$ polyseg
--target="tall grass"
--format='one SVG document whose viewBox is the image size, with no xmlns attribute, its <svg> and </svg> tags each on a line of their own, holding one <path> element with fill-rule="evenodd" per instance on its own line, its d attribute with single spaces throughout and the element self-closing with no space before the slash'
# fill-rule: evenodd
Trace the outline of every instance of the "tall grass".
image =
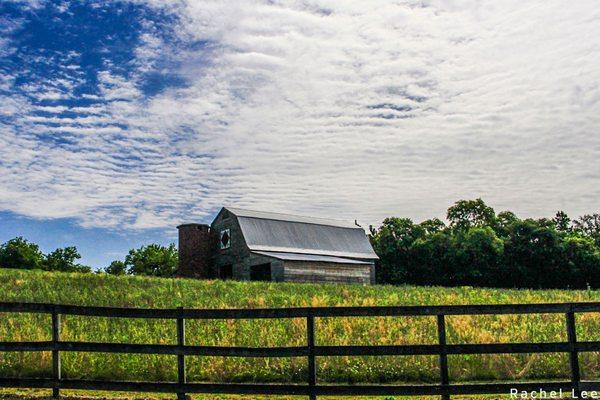
<svg viewBox="0 0 600 400">
<path fill-rule="evenodd" d="M 486 304 L 587 301 L 600 301 L 600 291 L 518 290 L 301 284 L 207 281 L 25 271 L 0 269 L 0 301 L 48 302 L 81 305 L 168 308 L 182 306 L 190 308 L 245 308 L 268 307 L 464 304 Z M 437 342 L 435 319 L 428 317 L 374 317 L 370 318 L 322 318 L 317 320 L 317 343 L 323 345 L 374 344 L 425 344 Z M 448 343 L 543 342 L 567 340 L 564 319 L 561 315 L 506 315 L 502 316 L 448 316 Z M 225 320 L 187 321 L 187 344 L 234 346 L 292 346 L 305 344 L 305 321 L 301 319 L 282 320 Z M 437 358 L 429 356 L 396 356 L 390 357 L 330 357 L 318 359 L 319 379 L 325 382 L 348 382 L 437 381 L 439 376 Z M 568 378 L 568 356 L 561 354 L 545 355 L 486 355 L 449 356 L 451 380 L 465 380 Z M 63 353 L 63 375 L 71 378 L 146 380 L 176 380 L 176 356 L 120 355 L 92 353 Z M 187 369 L 189 381 L 230 381 L 297 382 L 306 380 L 307 368 L 305 358 L 262 359 L 214 357 L 188 357 Z M 62 322 L 62 340 L 109 342 L 154 343 L 175 343 L 175 321 L 66 316 Z M 50 340 L 50 316 L 24 314 L 0 314 L 0 341 Z M 0 376 L 49 376 L 51 368 L 50 353 L 0 353 Z M 590 314 L 578 316 L 578 336 L 580 340 L 600 340 L 600 314 Z M 581 356 L 584 377 L 598 377 L 600 373 L 600 354 L 590 353 Z"/>
</svg>

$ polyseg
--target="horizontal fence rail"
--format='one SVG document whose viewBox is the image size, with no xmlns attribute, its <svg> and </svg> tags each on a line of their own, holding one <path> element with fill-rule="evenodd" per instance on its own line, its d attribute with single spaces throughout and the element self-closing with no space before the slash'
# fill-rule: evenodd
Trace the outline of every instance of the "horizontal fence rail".
<svg viewBox="0 0 600 400">
<path fill-rule="evenodd" d="M 577 341 L 575 314 L 580 313 L 600 312 L 600 303 L 521 304 L 509 305 L 413 306 L 385 307 L 329 307 L 273 309 L 144 309 L 27 303 L 0 302 L 0 313 L 39 313 L 52 315 L 52 340 L 35 342 L 0 341 L 0 352 L 29 351 L 52 351 L 52 378 L 0 378 L 0 387 L 39 388 L 53 389 L 53 397 L 59 397 L 60 389 L 74 389 L 173 393 L 183 400 L 188 393 L 224 394 L 303 395 L 315 400 L 318 396 L 438 395 L 447 400 L 452 395 L 485 394 L 508 394 L 510 390 L 527 391 L 564 391 L 576 394 L 586 391 L 600 391 L 600 381 L 582 381 L 579 363 L 579 352 L 600 352 L 600 341 Z M 317 357 L 340 356 L 400 356 L 405 355 L 439 356 L 440 384 L 404 385 L 323 385 L 317 383 Z M 448 356 L 472 354 L 509 354 L 514 353 L 564 353 L 569 355 L 571 377 L 570 381 L 458 384 L 451 384 L 449 378 Z M 431 316 L 437 319 L 438 344 L 346 346 L 323 346 L 315 343 L 315 318 L 372 317 L 378 316 Z M 507 314 L 564 314 L 567 338 L 566 342 L 471 344 L 448 344 L 446 340 L 446 316 L 461 315 L 503 315 Z M 306 319 L 306 346 L 268 348 L 185 345 L 185 319 L 262 319 L 279 319 L 302 318 Z M 187 383 L 185 371 L 185 356 L 256 357 L 306 357 L 308 362 L 308 379 L 306 384 L 250 384 L 228 383 Z M 139 382 L 66 379 L 61 376 L 61 352 L 87 352 L 137 354 L 177 355 L 177 382 Z M 60 340 L 61 315 L 70 315 L 117 318 L 167 319 L 176 321 L 177 345 L 82 342 Z"/>
</svg>

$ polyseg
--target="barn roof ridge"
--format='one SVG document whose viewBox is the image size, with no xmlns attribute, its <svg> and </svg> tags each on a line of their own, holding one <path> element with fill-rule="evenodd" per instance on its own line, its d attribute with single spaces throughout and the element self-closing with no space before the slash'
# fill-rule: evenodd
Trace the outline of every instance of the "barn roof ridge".
<svg viewBox="0 0 600 400">
<path fill-rule="evenodd" d="M 358 229 L 365 230 L 353 222 L 348 222 L 344 220 L 307 216 L 283 213 L 271 212 L 252 210 L 225 206 L 224 208 L 236 216 L 240 217 L 262 219 L 280 221 L 292 222 L 317 225 L 339 227 L 339 228 Z"/>
</svg>

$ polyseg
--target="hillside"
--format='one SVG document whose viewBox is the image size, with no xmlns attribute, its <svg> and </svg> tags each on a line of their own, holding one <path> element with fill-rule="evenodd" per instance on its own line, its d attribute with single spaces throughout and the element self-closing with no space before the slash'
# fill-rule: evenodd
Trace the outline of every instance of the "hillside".
<svg viewBox="0 0 600 400">
<path fill-rule="evenodd" d="M 326 285 L 206 281 L 57 273 L 0 269 L 0 301 L 54 302 L 67 304 L 136 307 L 233 308 L 357 305 L 415 305 L 600 301 L 600 291 L 549 291 L 458 288 Z M 436 342 L 436 329 L 432 317 L 376 318 L 321 319 L 317 321 L 317 343 L 322 344 L 411 344 Z M 510 316 L 448 317 L 449 343 L 478 342 L 561 341 L 566 335 L 562 316 Z M 304 320 L 282 321 L 188 321 L 187 338 L 189 344 L 255 346 L 291 346 L 304 344 Z M 319 359 L 319 378 L 325 381 L 437 381 L 437 357 L 406 357 L 335 357 Z M 560 355 L 518 355 L 452 356 L 450 360 L 451 380 L 528 379 L 568 377 L 568 356 Z M 63 358 L 64 377 L 170 380 L 176 379 L 174 356 L 114 355 L 82 353 L 64 353 Z M 305 378 L 305 359 L 246 359 L 189 357 L 188 370 L 190 381 L 298 381 Z M 175 327 L 174 322 L 95 318 L 68 317 L 63 319 L 62 336 L 63 340 L 77 340 L 149 343 L 175 343 Z M 47 340 L 51 337 L 49 316 L 13 315 L 0 319 L 0 337 L 4 340 Z M 50 371 L 50 353 L 0 353 L 0 376 L 47 376 Z M 584 314 L 578 320 L 578 337 L 582 340 L 600 340 L 600 314 Z M 584 378 L 600 374 L 600 358 L 597 354 L 581 354 Z"/>
</svg>

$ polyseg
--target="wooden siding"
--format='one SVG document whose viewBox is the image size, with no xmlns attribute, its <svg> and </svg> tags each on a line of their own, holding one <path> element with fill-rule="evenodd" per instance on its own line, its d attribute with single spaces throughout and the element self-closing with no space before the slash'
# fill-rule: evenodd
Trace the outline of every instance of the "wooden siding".
<svg viewBox="0 0 600 400">
<path fill-rule="evenodd" d="M 371 281 L 371 271 L 372 265 L 366 265 L 327 263 L 294 261 L 285 261 L 283 271 L 283 280 L 291 282 L 311 282 L 350 283 L 369 284 Z"/>
</svg>

